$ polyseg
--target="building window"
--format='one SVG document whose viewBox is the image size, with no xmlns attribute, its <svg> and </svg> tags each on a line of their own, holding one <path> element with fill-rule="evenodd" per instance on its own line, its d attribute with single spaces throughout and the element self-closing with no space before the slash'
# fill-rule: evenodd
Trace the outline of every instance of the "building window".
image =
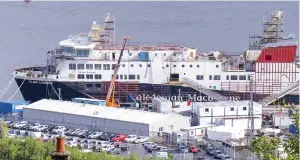
<svg viewBox="0 0 300 160">
<path fill-rule="evenodd" d="M 127 75 L 124 75 L 124 79 L 127 80 Z"/>
<path fill-rule="evenodd" d="M 112 68 L 110 69 L 114 70 L 116 66 L 116 64 L 112 64 Z"/>
<path fill-rule="evenodd" d="M 72 70 L 76 70 L 76 64 L 69 64 L 69 69 Z"/>
<path fill-rule="evenodd" d="M 204 78 L 204 76 L 202 75 L 197 75 L 196 79 L 199 80 L 203 80 Z"/>
<path fill-rule="evenodd" d="M 123 75 L 121 73 L 120 78 L 121 79 L 123 79 Z"/>
<path fill-rule="evenodd" d="M 231 75 L 231 80 L 237 80 L 238 79 L 237 75 Z"/>
<path fill-rule="evenodd" d="M 95 64 L 94 68 L 95 66 L 95 70 L 101 70 L 101 64 Z"/>
<path fill-rule="evenodd" d="M 140 80 L 140 75 L 137 75 L 137 80 Z"/>
<path fill-rule="evenodd" d="M 199 66 L 201 65 L 197 65 L 197 68 L 201 67 Z"/>
<path fill-rule="evenodd" d="M 214 75 L 214 80 L 221 80 L 221 76 L 219 75 Z"/>
<path fill-rule="evenodd" d="M 209 112 L 209 108 L 205 108 L 205 112 Z"/>
<path fill-rule="evenodd" d="M 84 64 L 77 64 L 77 69 L 80 70 L 84 70 Z"/>
<path fill-rule="evenodd" d="M 86 69 L 89 70 L 93 70 L 93 64 L 86 64 Z"/>
<path fill-rule="evenodd" d="M 243 110 L 246 111 L 247 109 L 247 107 L 243 107 Z"/>
<path fill-rule="evenodd" d="M 240 75 L 239 78 L 239 80 L 246 80 L 246 75 Z"/>
<path fill-rule="evenodd" d="M 231 106 L 230 111 L 234 111 L 234 107 L 232 107 Z"/>
<path fill-rule="evenodd" d="M 132 64 L 129 66 L 133 67 L 135 65 Z"/>
<path fill-rule="evenodd" d="M 135 75 L 129 75 L 128 79 L 131 80 L 135 80 Z"/>
<path fill-rule="evenodd" d="M 84 79 L 85 75 L 84 77 L 84 74 L 78 74 L 77 77 L 79 79 Z"/>
<path fill-rule="evenodd" d="M 102 78 L 101 74 L 95 74 L 95 79 L 101 79 Z"/>
<path fill-rule="evenodd" d="M 209 75 L 209 80 L 212 80 L 212 75 Z"/>
<path fill-rule="evenodd" d="M 229 80 L 229 75 L 227 75 L 226 78 L 226 80 Z"/>
<path fill-rule="evenodd" d="M 91 74 L 86 74 L 86 79 L 93 79 L 93 75 Z"/>
<path fill-rule="evenodd" d="M 110 64 L 103 64 L 104 71 L 105 70 L 110 70 Z"/>
<path fill-rule="evenodd" d="M 270 61 L 271 59 L 272 61 L 272 55 L 267 55 L 266 54 L 265 59 Z"/>
</svg>

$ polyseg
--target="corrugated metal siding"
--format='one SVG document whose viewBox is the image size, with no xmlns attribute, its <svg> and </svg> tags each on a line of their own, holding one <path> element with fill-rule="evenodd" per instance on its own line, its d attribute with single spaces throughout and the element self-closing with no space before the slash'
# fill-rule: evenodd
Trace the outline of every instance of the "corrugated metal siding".
<svg viewBox="0 0 300 160">
<path fill-rule="evenodd" d="M 297 46 L 279 46 L 281 47 L 277 47 L 267 48 L 263 49 L 262 52 L 259 57 L 257 61 L 259 64 L 259 62 L 272 63 L 290 63 L 294 61 L 296 54 Z M 267 59 L 268 56 L 271 56 L 271 60 Z"/>
</svg>

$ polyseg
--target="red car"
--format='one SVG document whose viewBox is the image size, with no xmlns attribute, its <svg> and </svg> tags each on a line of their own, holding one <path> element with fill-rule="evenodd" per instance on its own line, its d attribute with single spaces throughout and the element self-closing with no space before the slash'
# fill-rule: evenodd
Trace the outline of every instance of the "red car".
<svg viewBox="0 0 300 160">
<path fill-rule="evenodd" d="M 190 146 L 192 147 L 189 147 L 189 152 L 196 153 L 198 152 L 198 148 L 194 146 Z"/>
<path fill-rule="evenodd" d="M 128 135 L 117 135 L 111 139 L 113 140 L 111 141 L 116 142 L 123 142 L 127 136 Z"/>
</svg>

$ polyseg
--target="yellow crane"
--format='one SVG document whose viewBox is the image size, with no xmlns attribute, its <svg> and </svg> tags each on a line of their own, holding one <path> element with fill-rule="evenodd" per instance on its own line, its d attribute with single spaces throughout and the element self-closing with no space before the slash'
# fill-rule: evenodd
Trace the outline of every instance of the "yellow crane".
<svg viewBox="0 0 300 160">
<path fill-rule="evenodd" d="M 125 48 L 127 41 L 129 38 L 130 37 L 126 36 L 125 35 L 123 45 L 120 53 L 119 58 L 114 70 L 114 74 L 113 74 L 112 78 L 108 92 L 106 99 L 106 105 L 109 107 L 120 107 L 120 105 L 118 101 L 115 101 L 114 95 L 115 83 L 119 68 L 120 68 L 120 65 L 123 54 L 123 52 Z"/>
</svg>

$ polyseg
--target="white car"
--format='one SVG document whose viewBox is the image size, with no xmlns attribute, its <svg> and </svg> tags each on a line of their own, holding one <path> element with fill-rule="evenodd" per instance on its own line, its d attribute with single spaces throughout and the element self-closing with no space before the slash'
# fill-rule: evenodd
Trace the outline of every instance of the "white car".
<svg viewBox="0 0 300 160">
<path fill-rule="evenodd" d="M 28 129 L 30 130 L 34 130 L 36 128 L 40 127 L 42 125 L 39 123 L 35 123 L 31 125 L 30 124 Z"/>
<path fill-rule="evenodd" d="M 33 131 L 39 131 L 40 132 L 48 128 L 48 125 L 42 125 L 33 129 L 35 130 Z"/>
<path fill-rule="evenodd" d="M 28 122 L 26 121 L 22 121 L 18 123 L 13 126 L 15 128 L 21 129 L 22 128 L 26 126 L 27 124 L 28 126 Z"/>
<path fill-rule="evenodd" d="M 87 137 L 93 139 L 94 139 L 102 135 L 104 133 L 102 132 L 94 132 Z"/>
<path fill-rule="evenodd" d="M 101 147 L 101 151 L 106 151 L 106 152 L 114 148 L 114 146 L 112 145 L 105 145 Z"/>
<path fill-rule="evenodd" d="M 135 135 L 128 135 L 125 139 L 124 141 L 127 142 L 134 142 L 137 138 L 137 136 Z"/>
<path fill-rule="evenodd" d="M 66 130 L 66 127 L 64 126 L 57 126 L 51 131 L 54 133 L 58 133 L 56 134 L 61 133 Z"/>
<path fill-rule="evenodd" d="M 77 145 L 78 145 L 76 141 L 69 141 L 65 144 L 71 147 L 77 147 Z"/>
<path fill-rule="evenodd" d="M 134 141 L 134 143 L 144 143 L 148 141 L 149 139 L 149 137 L 144 136 L 141 136 L 137 137 Z"/>
<path fill-rule="evenodd" d="M 8 133 L 8 138 L 12 138 L 17 136 L 16 131 L 14 130 L 10 130 Z"/>
</svg>

